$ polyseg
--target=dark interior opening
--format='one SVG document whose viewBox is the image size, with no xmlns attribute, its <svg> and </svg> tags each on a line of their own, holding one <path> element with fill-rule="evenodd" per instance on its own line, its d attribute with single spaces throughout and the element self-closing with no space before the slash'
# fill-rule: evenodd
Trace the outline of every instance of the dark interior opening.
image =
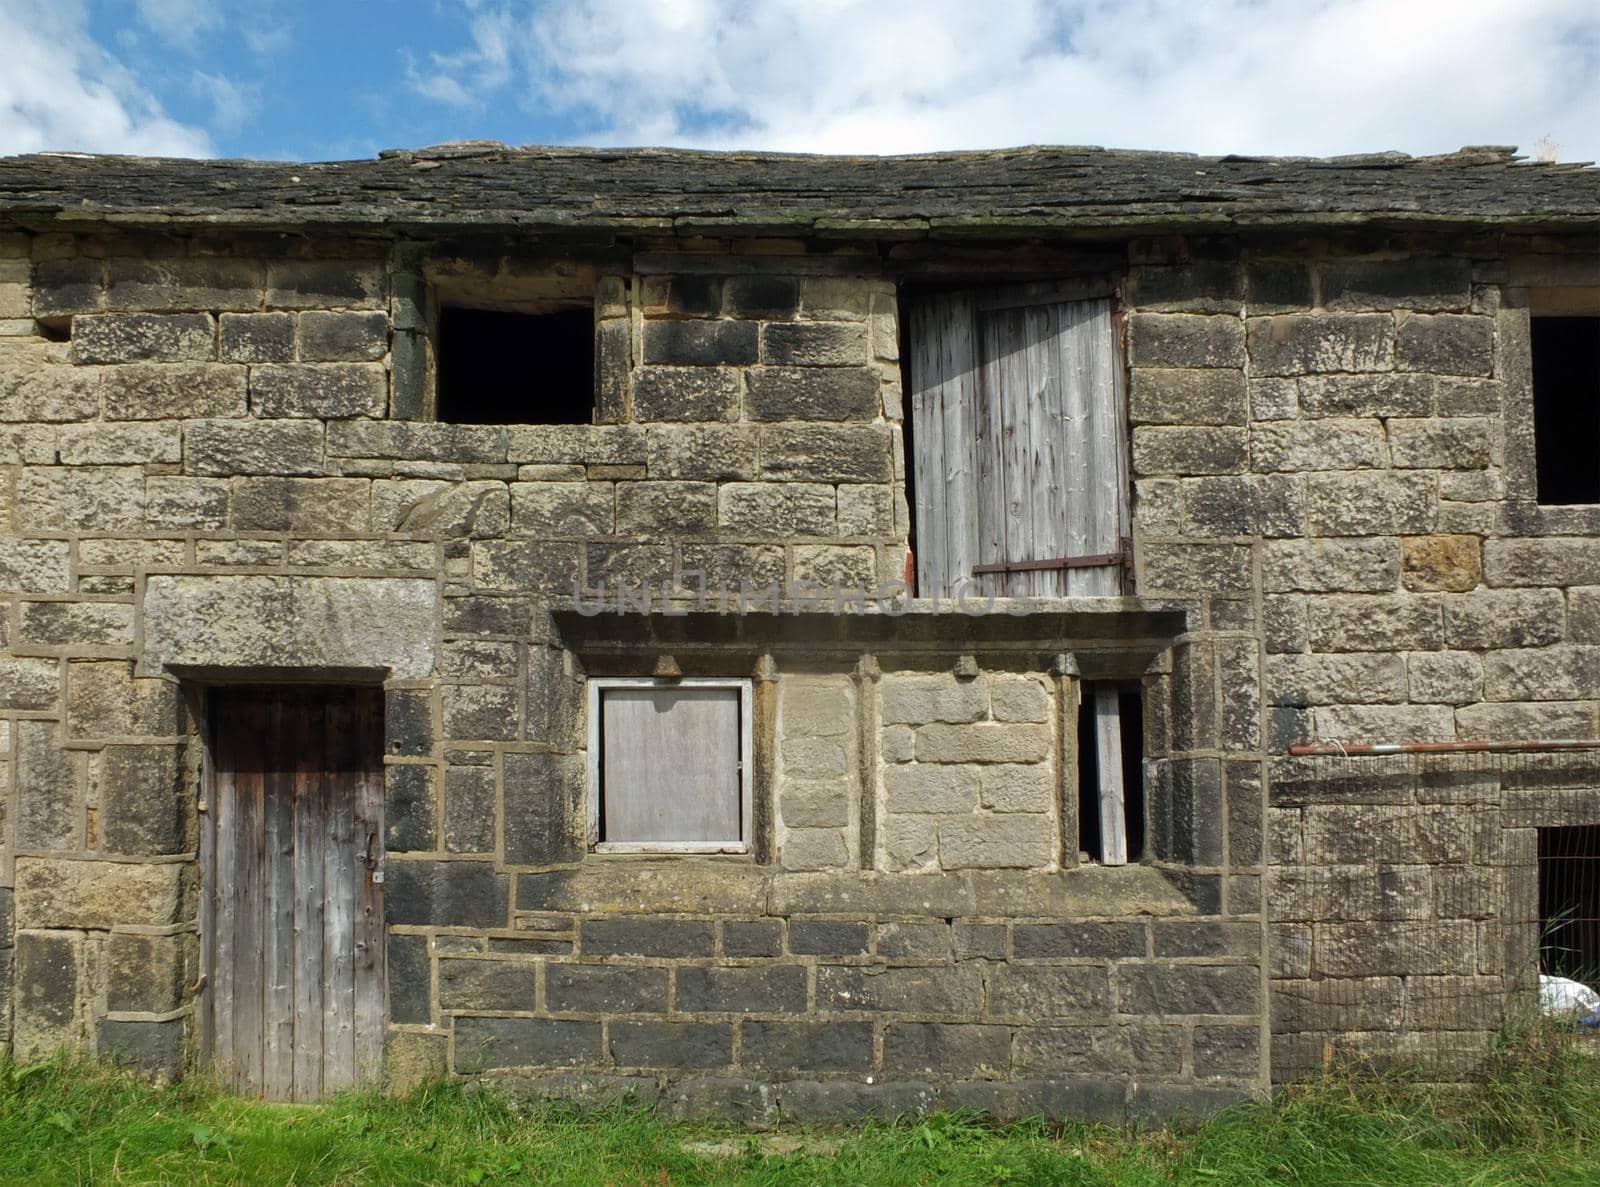
<svg viewBox="0 0 1600 1187">
<path fill-rule="evenodd" d="M 1538 503 L 1545 504 L 1600 504 L 1600 316 L 1535 316 L 1530 321 Z"/>
<path fill-rule="evenodd" d="M 440 311 L 438 326 L 436 420 L 464 424 L 590 424 L 595 402 L 594 312 L 588 307 L 534 314 L 447 306 Z"/>
<path fill-rule="evenodd" d="M 1119 705 L 1124 797 L 1124 822 L 1127 858 L 1130 863 L 1142 859 L 1145 840 L 1145 806 L 1143 776 L 1143 742 L 1142 695 L 1138 685 L 1116 684 Z M 1098 682 L 1085 682 L 1082 687 L 1078 724 L 1078 782 L 1079 850 L 1094 861 L 1103 861 L 1105 850 L 1100 824 L 1099 795 L 1100 763 L 1096 736 L 1094 707 L 1096 692 L 1105 685 Z"/>
<path fill-rule="evenodd" d="M 35 321 L 35 326 L 40 336 L 51 342 L 67 342 L 71 340 L 72 320 L 70 316 L 39 317 Z"/>
<path fill-rule="evenodd" d="M 1594 986 L 1600 985 L 1600 826 L 1577 826 L 1538 829 L 1540 916 L 1540 966 L 1543 973 L 1566 977 Z"/>
</svg>

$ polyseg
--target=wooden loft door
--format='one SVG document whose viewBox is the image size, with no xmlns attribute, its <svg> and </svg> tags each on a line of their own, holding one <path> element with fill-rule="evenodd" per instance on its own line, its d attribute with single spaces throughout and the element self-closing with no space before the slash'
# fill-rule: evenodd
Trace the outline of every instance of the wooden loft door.
<svg viewBox="0 0 1600 1187">
<path fill-rule="evenodd" d="M 918 592 L 923 597 L 1092 597 L 1123 595 L 1131 520 L 1127 466 L 1128 437 L 1119 331 L 1110 291 L 1063 285 L 934 293 L 911 301 L 909 312 L 909 374 Z M 1104 862 L 1118 865 L 1126 860 L 1119 708 L 1115 687 L 1094 691 Z"/>
<path fill-rule="evenodd" d="M 374 687 L 243 686 L 213 690 L 208 701 L 208 798 L 202 938 L 206 978 L 203 1037 L 217 1075 L 239 1093 L 277 1100 L 312 1100 L 378 1078 L 384 1027 L 382 692 Z"/>
</svg>

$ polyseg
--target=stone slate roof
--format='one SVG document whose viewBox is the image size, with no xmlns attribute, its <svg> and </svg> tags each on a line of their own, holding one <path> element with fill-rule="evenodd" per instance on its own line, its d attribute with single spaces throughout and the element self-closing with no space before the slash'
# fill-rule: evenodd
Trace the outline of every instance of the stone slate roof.
<svg viewBox="0 0 1600 1187">
<path fill-rule="evenodd" d="M 1137 229 L 1431 224 L 1579 229 L 1600 226 L 1600 170 L 1588 166 L 1523 163 L 1510 148 L 1491 146 L 1420 159 L 1394 153 L 1328 159 L 1227 157 L 1055 147 L 884 157 L 856 157 L 644 149 L 511 148 L 491 142 L 469 142 L 352 161 L 310 164 L 49 154 L 0 158 L 0 220 L 36 225 L 75 222 L 239 228 L 325 228 L 453 231 L 519 228 L 554 231 L 868 235 L 880 237 L 1066 235 Z"/>
</svg>

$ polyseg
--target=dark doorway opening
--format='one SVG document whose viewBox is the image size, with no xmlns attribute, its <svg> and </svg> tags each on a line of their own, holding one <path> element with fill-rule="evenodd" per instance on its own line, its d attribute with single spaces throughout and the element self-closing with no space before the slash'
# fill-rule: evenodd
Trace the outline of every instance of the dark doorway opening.
<svg viewBox="0 0 1600 1187">
<path fill-rule="evenodd" d="M 1594 986 L 1600 984 L 1600 826 L 1540 828 L 1538 838 L 1540 913 L 1540 969 L 1545 974 L 1565 977 Z"/>
<path fill-rule="evenodd" d="M 594 312 L 588 306 L 538 314 L 448 306 L 440 310 L 437 345 L 436 420 L 464 424 L 590 424 L 593 419 L 595 396 Z"/>
<path fill-rule="evenodd" d="M 1120 774 L 1122 805 L 1120 820 L 1127 862 L 1139 861 L 1143 854 L 1146 830 L 1143 773 L 1143 730 L 1141 689 L 1136 685 L 1084 682 L 1078 717 L 1078 785 L 1079 851 L 1090 861 L 1103 862 L 1116 845 L 1109 845 L 1102 823 L 1102 790 L 1108 781 L 1102 780 L 1102 742 L 1097 723 L 1096 703 L 1102 689 L 1114 692 L 1119 712 Z"/>
<path fill-rule="evenodd" d="M 1538 503 L 1555 505 L 1600 503 L 1600 316 L 1534 316 L 1530 321 Z"/>
</svg>

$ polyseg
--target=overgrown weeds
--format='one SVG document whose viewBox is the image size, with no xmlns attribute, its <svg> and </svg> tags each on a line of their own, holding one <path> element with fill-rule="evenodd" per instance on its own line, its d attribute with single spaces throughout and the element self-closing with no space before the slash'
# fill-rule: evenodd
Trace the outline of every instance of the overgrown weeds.
<svg viewBox="0 0 1600 1187">
<path fill-rule="evenodd" d="M 199 1081 L 155 1088 L 103 1067 L 62 1058 L 24 1067 L 0 1063 L 0 1183 L 351 1183 L 812 1184 L 1002 1184 L 1259 1185 L 1600 1183 L 1600 1063 L 1582 1037 L 1546 1023 L 1520 1032 L 1495 1051 L 1480 1084 L 1439 1086 L 1399 1072 L 1344 1068 L 1285 1089 L 1269 1104 L 1240 1105 L 1194 1130 L 1059 1126 L 1036 1122 L 996 1127 L 964 1113 L 863 1125 L 825 1135 L 785 1134 L 782 1141 L 725 1127 L 674 1123 L 646 1109 L 623 1107 L 589 1113 L 558 1105 L 522 1106 L 489 1087 L 437 1084 L 401 1098 L 353 1094 L 319 1106 L 279 1106 L 234 1099 Z"/>
</svg>

